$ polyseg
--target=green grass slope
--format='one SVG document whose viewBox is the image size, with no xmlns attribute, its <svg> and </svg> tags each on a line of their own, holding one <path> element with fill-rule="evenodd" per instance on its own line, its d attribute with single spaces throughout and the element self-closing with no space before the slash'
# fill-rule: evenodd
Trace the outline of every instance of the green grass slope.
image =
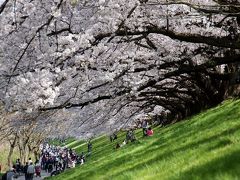
<svg viewBox="0 0 240 180">
<path fill-rule="evenodd" d="M 75 141 L 76 139 L 72 137 L 70 137 L 66 139 L 65 140 L 63 144 L 59 139 L 51 139 L 47 142 L 50 144 L 57 146 L 63 146 L 61 147 L 68 145 L 70 145 L 78 142 Z"/>
<path fill-rule="evenodd" d="M 50 179 L 63 180 L 75 180 L 88 179 L 92 180 L 111 179 L 123 180 L 130 179 L 159 179 L 163 180 L 167 179 L 171 180 L 178 179 L 186 180 L 191 179 L 207 179 L 211 180 L 216 179 L 225 179 L 229 180 L 240 179 L 240 100 L 235 101 L 227 101 L 221 105 L 202 113 L 187 120 L 162 128 L 159 127 L 154 129 L 155 133 L 153 137 L 148 137 L 142 138 L 142 131 L 137 131 L 138 143 L 131 143 L 119 149 L 114 149 L 116 141 L 111 144 L 107 136 L 101 136 L 93 141 L 93 152 L 91 156 L 84 165 L 78 166 Z M 79 152 L 86 151 L 86 144 L 78 144 L 78 148 L 75 149 Z M 118 140 L 122 141 L 125 135 L 123 132 Z"/>
</svg>

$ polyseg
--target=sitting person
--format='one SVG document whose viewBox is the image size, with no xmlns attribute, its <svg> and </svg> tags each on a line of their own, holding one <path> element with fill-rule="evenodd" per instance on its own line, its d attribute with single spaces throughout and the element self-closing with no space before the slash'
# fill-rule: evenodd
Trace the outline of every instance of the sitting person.
<svg viewBox="0 0 240 180">
<path fill-rule="evenodd" d="M 84 159 L 82 157 L 80 160 L 80 165 L 83 165 L 84 163 Z"/>
<path fill-rule="evenodd" d="M 83 151 L 79 157 L 78 164 L 79 162 L 81 166 L 82 165 L 86 162 L 85 156 Z"/>
<path fill-rule="evenodd" d="M 115 148 L 117 149 L 121 147 L 119 143 L 117 143 Z"/>
<path fill-rule="evenodd" d="M 114 132 L 113 135 L 113 140 L 116 140 L 118 138 L 116 132 Z"/>
<path fill-rule="evenodd" d="M 130 142 L 128 141 L 133 142 L 137 140 L 136 138 L 133 130 L 128 130 L 126 136 L 126 143 Z"/>
<path fill-rule="evenodd" d="M 74 161 L 72 161 L 72 168 L 75 168 L 76 164 L 76 162 Z"/>
<path fill-rule="evenodd" d="M 150 126 L 147 131 L 147 136 L 152 136 L 153 135 L 153 131 Z"/>
<path fill-rule="evenodd" d="M 115 132 L 111 135 L 110 136 L 110 141 L 112 142 L 117 139 L 117 134 Z"/>
<path fill-rule="evenodd" d="M 124 140 L 120 146 L 121 147 L 125 146 L 126 144 L 126 140 Z"/>
</svg>

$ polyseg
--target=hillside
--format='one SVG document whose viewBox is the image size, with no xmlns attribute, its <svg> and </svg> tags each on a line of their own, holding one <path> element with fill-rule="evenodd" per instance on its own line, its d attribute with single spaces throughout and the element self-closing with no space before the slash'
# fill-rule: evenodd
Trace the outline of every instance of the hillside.
<svg viewBox="0 0 240 180">
<path fill-rule="evenodd" d="M 142 132 L 138 130 L 137 135 L 139 142 L 129 144 L 119 149 L 114 149 L 116 142 L 110 143 L 109 138 L 105 136 L 101 136 L 93 141 L 93 151 L 92 155 L 83 166 L 78 166 L 50 179 L 55 180 L 100 179 L 120 179 L 124 180 L 129 179 L 184 179 L 182 180 L 191 179 L 240 179 L 240 100 L 234 101 L 229 100 L 217 107 L 209 110 L 186 120 L 164 128 L 158 127 L 154 129 L 155 133 L 153 137 L 142 138 Z M 71 147 L 76 147 L 77 152 L 86 151 L 86 145 L 82 142 L 71 143 Z M 117 142 L 122 142 L 125 135 L 122 132 Z"/>
</svg>

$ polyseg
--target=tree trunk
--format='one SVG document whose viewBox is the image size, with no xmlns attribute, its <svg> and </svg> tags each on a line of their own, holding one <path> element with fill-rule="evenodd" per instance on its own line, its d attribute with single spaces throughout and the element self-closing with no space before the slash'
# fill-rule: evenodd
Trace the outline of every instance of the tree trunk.
<svg viewBox="0 0 240 180">
<path fill-rule="evenodd" d="M 39 154 L 37 150 L 34 150 L 34 154 L 35 160 L 39 160 Z"/>
<path fill-rule="evenodd" d="M 24 163 L 22 151 L 21 147 L 18 143 L 19 154 L 20 162 L 23 163 Z"/>
<path fill-rule="evenodd" d="M 11 144 L 11 140 L 10 142 L 9 140 L 10 146 L 8 157 L 7 160 L 8 158 L 8 165 L 10 169 L 12 166 L 12 159 L 11 161 L 13 152 L 16 142 L 17 138 L 17 136 L 15 136 L 13 141 Z"/>
<path fill-rule="evenodd" d="M 27 144 L 22 145 L 24 146 L 23 155 L 24 159 L 24 163 L 26 163 L 28 160 L 28 153 L 29 155 L 27 148 Z"/>
</svg>

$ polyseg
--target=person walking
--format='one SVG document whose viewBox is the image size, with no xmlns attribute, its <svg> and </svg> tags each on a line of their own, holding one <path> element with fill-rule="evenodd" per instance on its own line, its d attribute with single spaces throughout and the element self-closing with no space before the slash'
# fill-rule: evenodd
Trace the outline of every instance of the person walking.
<svg viewBox="0 0 240 180">
<path fill-rule="evenodd" d="M 6 180 L 12 180 L 13 178 L 17 178 L 16 170 L 14 168 L 10 168 L 10 169 L 11 170 L 7 171 L 6 176 Z"/>
<path fill-rule="evenodd" d="M 41 177 L 41 163 L 40 165 L 39 161 L 36 161 L 35 167 L 36 177 Z"/>
<path fill-rule="evenodd" d="M 88 146 L 88 155 L 90 155 L 92 150 L 92 144 L 89 139 Z"/>
<path fill-rule="evenodd" d="M 32 162 L 31 162 L 28 167 L 27 172 L 28 180 L 33 180 L 34 175 L 35 171 L 35 168 Z"/>
<path fill-rule="evenodd" d="M 23 169 L 23 171 L 25 176 L 25 180 L 29 180 L 27 171 L 28 167 L 28 163 L 27 161 Z"/>
</svg>

